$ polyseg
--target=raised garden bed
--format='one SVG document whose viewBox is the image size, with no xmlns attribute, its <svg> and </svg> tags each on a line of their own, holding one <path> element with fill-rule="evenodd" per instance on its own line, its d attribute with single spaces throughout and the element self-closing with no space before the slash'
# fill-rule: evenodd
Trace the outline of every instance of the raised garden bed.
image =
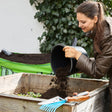
<svg viewBox="0 0 112 112">
<path fill-rule="evenodd" d="M 57 92 L 54 91 L 56 86 L 56 84 L 52 81 L 57 77 L 50 75 L 41 75 L 26 73 L 19 73 L 17 74 L 16 74 L 0 77 L 0 112 L 43 112 L 39 109 L 40 105 L 39 106 L 38 103 L 47 99 L 47 98 L 54 97 L 51 95 L 57 96 L 59 95 L 57 90 Z M 73 92 L 77 92 L 90 91 L 90 99 L 87 100 L 83 102 L 76 104 L 66 103 L 55 111 L 58 112 L 103 112 L 103 110 L 105 106 L 106 97 L 104 97 L 108 95 L 105 94 L 108 86 L 108 81 L 99 80 L 95 79 L 69 78 L 69 76 L 67 81 L 68 81 L 66 90 L 66 94 L 67 96 L 71 96 Z M 47 92 L 47 96 L 43 98 L 43 96 L 40 98 L 36 98 L 20 96 L 15 95 L 15 93 L 25 93 L 29 92 L 40 93 L 44 96 Z M 53 93 L 49 94 L 50 92 L 47 91 L 52 90 L 51 92 Z"/>
</svg>

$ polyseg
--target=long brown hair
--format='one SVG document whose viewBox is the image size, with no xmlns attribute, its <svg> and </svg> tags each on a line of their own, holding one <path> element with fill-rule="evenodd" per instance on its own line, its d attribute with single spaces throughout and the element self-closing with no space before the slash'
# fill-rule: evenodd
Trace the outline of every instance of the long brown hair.
<svg viewBox="0 0 112 112">
<path fill-rule="evenodd" d="M 97 52 L 100 53 L 101 53 L 101 51 L 99 47 L 99 43 L 103 35 L 104 29 L 103 25 L 104 21 L 103 23 L 104 19 L 104 12 L 102 3 L 93 1 L 86 1 L 84 2 L 78 6 L 77 11 L 75 12 L 80 13 L 82 13 L 91 19 L 93 19 L 96 15 L 98 18 L 98 20 L 95 26 L 95 29 L 94 27 L 96 34 L 95 32 L 95 37 L 93 38 L 94 40 L 94 46 Z"/>
</svg>

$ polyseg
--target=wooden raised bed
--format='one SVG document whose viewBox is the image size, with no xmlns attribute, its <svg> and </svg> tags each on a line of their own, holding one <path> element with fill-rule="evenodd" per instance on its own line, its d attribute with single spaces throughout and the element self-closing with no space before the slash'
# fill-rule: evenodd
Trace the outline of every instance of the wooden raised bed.
<svg viewBox="0 0 112 112">
<path fill-rule="evenodd" d="M 43 112 L 38 108 L 41 107 L 37 104 L 41 101 L 43 101 L 47 99 L 37 98 L 26 97 L 14 95 L 14 93 L 26 92 L 30 91 L 42 93 L 46 92 L 49 88 L 52 88 L 52 85 L 50 85 L 51 79 L 56 76 L 46 75 L 41 75 L 25 73 L 20 73 L 16 74 L 5 76 L 0 77 L 0 112 Z M 68 91 L 68 95 L 70 95 L 75 91 L 79 92 L 86 91 L 86 90 L 90 91 L 90 99 L 87 100 L 78 104 L 67 103 L 62 106 L 59 108 L 58 108 L 56 112 L 103 112 L 103 110 L 105 99 L 105 95 L 106 89 L 108 86 L 108 81 L 104 81 L 95 79 L 69 78 L 68 82 L 69 88 L 67 91 Z"/>
</svg>

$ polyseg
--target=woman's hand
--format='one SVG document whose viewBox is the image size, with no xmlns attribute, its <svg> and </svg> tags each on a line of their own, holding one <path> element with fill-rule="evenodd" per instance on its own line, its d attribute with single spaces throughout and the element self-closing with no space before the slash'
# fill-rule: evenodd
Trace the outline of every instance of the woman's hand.
<svg viewBox="0 0 112 112">
<path fill-rule="evenodd" d="M 82 53 L 78 51 L 73 47 L 67 46 L 66 45 L 63 49 L 63 50 L 65 53 L 65 57 L 70 58 L 76 58 L 74 59 L 78 60 Z"/>
</svg>

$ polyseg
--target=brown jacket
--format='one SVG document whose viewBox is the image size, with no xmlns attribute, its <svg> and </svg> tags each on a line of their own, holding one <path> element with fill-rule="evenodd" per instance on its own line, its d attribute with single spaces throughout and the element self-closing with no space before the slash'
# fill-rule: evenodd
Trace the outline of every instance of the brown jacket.
<svg viewBox="0 0 112 112">
<path fill-rule="evenodd" d="M 109 77 L 109 86 L 111 101 L 111 110 L 112 108 L 112 19 L 111 17 L 107 17 L 106 20 L 107 25 L 105 26 L 104 31 L 104 36 L 100 43 L 100 49 L 102 53 L 100 54 L 97 53 L 95 49 L 94 50 L 94 55 L 95 60 L 93 61 L 84 55 L 82 54 L 80 57 L 77 62 L 76 68 L 77 68 L 82 72 L 92 77 L 97 78 L 101 78 L 106 75 L 110 76 Z M 110 111 L 112 112 L 112 110 Z"/>
</svg>

